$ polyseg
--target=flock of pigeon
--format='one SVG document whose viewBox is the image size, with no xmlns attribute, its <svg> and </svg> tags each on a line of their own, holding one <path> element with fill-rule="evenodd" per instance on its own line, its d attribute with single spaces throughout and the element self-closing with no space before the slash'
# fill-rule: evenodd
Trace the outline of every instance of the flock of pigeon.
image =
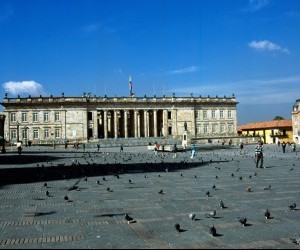
<svg viewBox="0 0 300 250">
<path fill-rule="evenodd" d="M 144 153 L 135 153 L 140 154 L 139 157 L 143 159 L 144 163 L 147 168 L 151 168 L 151 162 L 155 159 L 156 162 L 160 163 L 163 167 L 168 166 L 164 169 L 166 173 L 171 172 L 170 169 L 174 170 L 174 166 L 170 165 L 169 163 L 165 163 L 167 156 L 154 158 L 152 154 Z M 110 160 L 113 164 L 117 165 L 121 163 L 130 163 L 135 156 L 134 152 L 129 154 L 104 154 L 103 157 L 102 162 L 107 162 L 110 157 L 112 157 L 112 161 Z M 87 163 L 81 163 L 77 160 L 73 160 L 71 166 L 81 166 L 85 165 L 89 166 L 97 164 L 90 153 L 86 153 L 88 154 L 83 158 Z M 237 166 L 238 165 L 235 171 L 237 173 L 231 173 L 231 177 L 233 178 L 238 174 L 237 180 L 242 182 L 246 177 L 240 174 L 240 168 L 239 161 L 235 161 L 233 158 L 228 161 L 237 162 Z M 82 179 L 87 182 L 88 180 L 88 176 L 85 176 L 74 183 L 67 191 L 78 190 L 79 188 L 79 184 Z M 214 176 L 216 180 L 222 178 L 221 173 L 221 169 L 218 164 L 213 164 L 212 158 L 208 163 L 209 167 L 216 165 L 215 167 L 219 172 L 219 174 Z M 217 233 L 217 229 L 214 223 L 213 225 L 210 226 L 208 233 L 213 237 L 222 235 Z M 248 226 L 248 219 L 242 216 L 240 217 L 236 217 L 237 222 L 241 224 L 244 227 Z M 121 167 L 118 167 L 114 176 L 119 180 L 121 174 L 126 172 L 125 166 Z M 139 222 L 137 220 L 125 213 L 124 217 L 127 224 Z M 215 218 L 217 213 L 216 208 L 211 211 L 206 213 L 204 218 Z M 270 210 L 267 207 L 262 215 L 267 220 L 272 219 Z M 214 190 L 218 190 L 215 183 L 211 188 L 213 189 L 205 192 L 205 198 L 208 199 L 212 196 L 211 191 Z M 177 221 L 174 225 L 175 231 L 179 233 L 183 232 L 180 224 Z M 221 199 L 219 202 L 219 209 L 230 209 L 230 207 L 225 206 L 224 201 Z M 300 245 L 300 238 L 294 237 L 290 238 L 292 243 Z M 286 206 L 288 209 L 294 211 L 296 210 L 296 202 Z M 196 220 L 196 213 L 189 213 L 188 218 L 193 221 Z M 253 192 L 254 190 L 252 186 L 246 186 L 246 192 Z M 160 195 L 167 195 L 163 189 L 160 189 L 156 192 Z M 272 186 L 270 185 L 265 186 L 262 190 L 266 191 L 270 191 Z M 254 174 L 248 176 L 249 179 L 251 179 L 259 174 L 255 171 Z M 64 200 L 70 202 L 70 197 L 66 194 L 64 197 Z M 112 187 L 106 187 L 107 192 L 113 192 Z M 133 185 L 134 183 L 132 179 L 128 179 L 128 184 Z M 183 165 L 187 164 L 187 160 L 182 160 L 180 163 Z M 163 176 L 163 173 L 158 173 L 157 176 L 159 178 Z M 46 196 L 51 197 L 48 190 L 46 190 Z M 293 167 L 288 171 L 293 171 L 295 166 L 293 163 Z M 143 178 L 150 178 L 146 173 Z M 102 177 L 102 181 L 106 181 L 106 177 Z M 97 180 L 97 184 L 101 185 L 100 180 Z M 47 182 L 45 182 L 43 187 L 47 187 Z M 184 177 L 182 172 L 179 177 Z M 194 178 L 197 179 L 197 175 L 194 175 Z M 202 161 L 203 164 L 203 158 Z"/>
</svg>

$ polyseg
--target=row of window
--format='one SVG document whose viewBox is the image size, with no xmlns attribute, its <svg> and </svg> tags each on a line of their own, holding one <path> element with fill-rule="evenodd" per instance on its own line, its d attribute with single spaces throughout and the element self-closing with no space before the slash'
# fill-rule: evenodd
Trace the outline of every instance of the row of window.
<svg viewBox="0 0 300 250">
<path fill-rule="evenodd" d="M 203 125 L 196 126 L 196 134 L 202 134 L 219 133 L 224 133 L 228 132 L 229 133 L 233 133 L 233 125 L 231 124 L 227 125 L 227 130 L 225 124 L 218 125 L 220 124 L 210 124 L 212 125 L 207 124 L 203 124 Z"/>
<path fill-rule="evenodd" d="M 32 116 L 32 122 L 39 122 L 40 120 L 40 113 L 38 112 L 34 112 Z M 28 114 L 27 112 L 23 112 L 22 114 L 21 112 L 21 122 L 30 122 L 28 118 Z M 49 112 L 44 112 L 43 115 L 43 122 L 49 122 L 50 120 L 50 116 Z M 17 113 L 11 113 L 10 116 L 10 121 L 13 122 L 17 122 Z M 60 114 L 59 112 L 55 112 L 54 115 L 54 120 L 55 122 L 59 122 L 60 120 Z"/>
<path fill-rule="evenodd" d="M 202 115 L 203 119 L 210 119 L 208 118 L 214 119 L 218 118 L 223 119 L 225 118 L 225 111 L 223 110 L 218 110 L 220 111 L 214 110 L 209 111 L 207 110 L 201 110 L 203 111 L 197 110 L 199 111 L 195 111 L 195 118 L 198 119 L 201 117 L 201 113 L 202 111 Z M 232 118 L 232 112 L 233 111 L 229 110 L 227 112 L 227 118 L 230 119 Z M 219 113 L 219 116 L 218 115 Z"/>
<path fill-rule="evenodd" d="M 50 129 L 46 128 L 45 128 L 43 132 L 43 140 L 44 139 L 48 139 L 53 138 L 51 135 Z M 32 138 L 34 139 L 42 139 L 42 138 L 40 138 L 40 130 L 38 129 L 33 129 L 32 131 Z M 27 136 L 29 135 L 27 130 L 22 130 L 21 132 L 22 138 L 19 139 L 27 139 L 30 137 L 31 139 L 31 136 Z M 11 136 L 10 134 L 11 139 L 18 139 L 17 131 L 16 129 L 12 129 L 11 132 Z M 59 129 L 55 129 L 54 134 L 53 133 L 54 137 L 55 138 L 61 138 L 61 130 Z"/>
</svg>

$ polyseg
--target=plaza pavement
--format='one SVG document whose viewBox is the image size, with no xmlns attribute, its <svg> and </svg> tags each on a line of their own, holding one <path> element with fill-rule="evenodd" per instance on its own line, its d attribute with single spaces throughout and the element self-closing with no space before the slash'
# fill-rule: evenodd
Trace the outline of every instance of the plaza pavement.
<svg viewBox="0 0 300 250">
<path fill-rule="evenodd" d="M 0 249 L 11 249 L 35 248 L 42 249 L 89 249 L 102 248 L 147 249 L 162 248 L 166 249 L 199 248 L 256 249 L 260 248 L 277 249 L 300 249 L 300 245 L 293 244 L 290 238 L 300 237 L 300 172 L 299 149 L 293 153 L 288 146 L 285 155 L 277 145 L 264 145 L 264 168 L 255 168 L 254 157 L 254 145 L 246 145 L 241 155 L 238 146 L 230 146 L 199 145 L 196 158 L 190 159 L 191 151 L 178 152 L 176 159 L 171 152 L 156 156 L 145 147 L 125 147 L 121 154 L 119 148 L 100 148 L 99 153 L 96 147 L 89 147 L 85 149 L 41 147 L 25 147 L 20 157 L 15 149 L 8 148 L 6 154 L 0 154 Z M 237 221 L 236 217 L 246 217 L 248 221 L 245 227 Z M 212 224 L 216 228 L 217 236 L 213 237 L 208 233 Z M 127 212 L 136 222 L 128 224 L 124 217 Z M 271 218 L 266 220 L 263 213 L 267 209 L 271 210 Z M 216 215 L 212 218 L 208 218 L 207 214 L 216 209 Z M 291 211 L 288 206 L 295 202 L 298 207 Z M 180 232 L 175 231 L 174 223 L 180 223 Z M 221 209 L 218 204 L 222 198 L 226 208 Z M 195 220 L 189 220 L 189 213 L 195 213 Z M 161 189 L 164 194 L 158 194 Z M 206 196 L 208 190 L 210 195 Z"/>
</svg>

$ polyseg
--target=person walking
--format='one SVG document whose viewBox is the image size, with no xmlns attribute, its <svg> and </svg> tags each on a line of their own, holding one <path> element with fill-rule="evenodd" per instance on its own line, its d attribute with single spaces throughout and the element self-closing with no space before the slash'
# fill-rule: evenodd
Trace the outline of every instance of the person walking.
<svg viewBox="0 0 300 250">
<path fill-rule="evenodd" d="M 244 148 L 243 142 L 241 142 L 240 147 L 240 154 L 244 153 L 243 152 L 243 148 Z"/>
<path fill-rule="evenodd" d="M 22 145 L 21 141 L 18 141 L 16 145 L 17 147 L 18 154 L 21 155 L 22 149 Z"/>
<path fill-rule="evenodd" d="M 263 168 L 263 144 L 260 140 L 255 147 L 255 155 L 256 163 L 256 167 L 257 169 L 260 162 L 260 168 Z"/>
<path fill-rule="evenodd" d="M 121 145 L 120 148 L 120 152 L 123 152 L 123 145 Z"/>
<path fill-rule="evenodd" d="M 295 152 L 296 150 L 296 143 L 294 141 L 292 144 L 292 151 Z"/>
<path fill-rule="evenodd" d="M 285 141 L 283 141 L 281 145 L 282 145 L 283 154 L 284 152 L 285 154 L 286 145 Z"/>
<path fill-rule="evenodd" d="M 174 155 L 173 154 L 173 158 L 176 158 L 177 156 L 177 149 L 178 151 L 177 147 L 176 142 L 173 146 L 172 150 Z"/>
<path fill-rule="evenodd" d="M 191 158 L 193 158 L 197 155 L 195 155 L 196 151 L 196 147 L 195 144 L 193 144 L 191 150 Z"/>
</svg>

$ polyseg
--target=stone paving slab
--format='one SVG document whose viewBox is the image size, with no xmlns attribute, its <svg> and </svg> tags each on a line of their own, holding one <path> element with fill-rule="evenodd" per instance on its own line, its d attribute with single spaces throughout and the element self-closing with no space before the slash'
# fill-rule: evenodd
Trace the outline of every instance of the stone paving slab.
<svg viewBox="0 0 300 250">
<path fill-rule="evenodd" d="M 197 249 L 208 248 L 247 249 L 251 248 L 300 249 L 300 246 L 291 242 L 290 237 L 300 237 L 300 153 L 287 150 L 284 155 L 278 145 L 264 145 L 264 169 L 254 167 L 254 145 L 246 145 L 241 155 L 237 146 L 224 148 L 203 145 L 199 147 L 196 158 L 190 159 L 190 151 L 178 153 L 176 158 L 169 152 L 156 156 L 145 147 L 125 147 L 123 153 L 119 153 L 119 148 L 104 148 L 99 152 L 95 149 L 82 150 L 38 147 L 26 147 L 20 157 L 12 150 L 0 155 L 0 249 L 38 248 L 79 249 L 107 249 L 120 248 L 124 249 L 185 248 Z M 236 220 L 238 216 L 247 217 L 248 225 L 244 227 Z M 213 224 L 216 228 L 218 235 L 213 238 L 209 233 L 209 229 Z M 124 218 L 126 212 L 137 221 L 129 224 Z M 271 213 L 271 219 L 265 220 L 263 213 L 268 208 Z M 212 218 L 205 217 L 211 210 L 216 210 L 216 215 Z M 181 233 L 175 232 L 174 223 L 180 223 Z M 220 209 L 219 202 L 222 198 L 227 208 Z M 298 207 L 293 211 L 287 207 L 295 202 Z M 197 218 L 193 221 L 189 219 L 189 213 L 195 213 Z M 77 189 L 67 190 L 75 184 Z M 263 189 L 271 184 L 270 190 Z M 67 194 L 69 200 L 63 200 Z M 246 191 L 251 186 L 251 192 Z M 158 194 L 161 189 L 164 194 Z M 210 195 L 206 196 L 208 190 Z"/>
</svg>

